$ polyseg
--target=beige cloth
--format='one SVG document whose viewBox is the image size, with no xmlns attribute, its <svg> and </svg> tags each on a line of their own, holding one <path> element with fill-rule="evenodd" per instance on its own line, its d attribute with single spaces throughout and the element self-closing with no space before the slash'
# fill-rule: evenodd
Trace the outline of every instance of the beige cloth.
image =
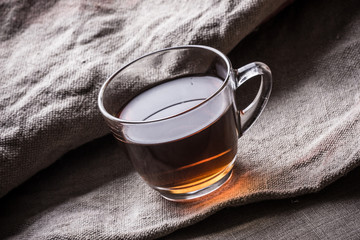
<svg viewBox="0 0 360 240">
<path fill-rule="evenodd" d="M 146 185 L 132 168 L 123 150 L 110 135 L 79 147 L 84 143 L 106 134 L 108 131 L 96 107 L 96 96 L 100 85 L 108 75 L 124 63 L 146 52 L 167 46 L 191 43 L 206 44 L 227 52 L 259 24 L 282 5 L 283 1 L 241 1 L 237 3 L 213 2 L 195 6 L 190 3 L 173 3 L 127 2 L 128 6 L 110 1 L 100 4 L 82 2 L 60 1 L 43 4 L 12 6 L 12 1 L 4 2 L 1 29 L 1 120 L 2 124 L 0 174 L 1 196 L 43 168 L 51 166 L 0 200 L 0 236 L 30 239 L 71 238 L 93 238 L 114 239 L 155 238 L 196 222 L 225 207 L 267 199 L 288 197 L 318 190 L 342 176 L 360 164 L 360 101 L 359 34 L 360 14 L 355 0 L 340 4 L 336 1 L 318 1 L 305 11 L 300 7 L 285 17 L 278 17 L 270 24 L 275 27 L 256 38 L 250 36 L 238 46 L 241 51 L 232 52 L 233 65 L 239 67 L 249 62 L 257 60 L 267 63 L 273 71 L 274 83 L 273 93 L 266 109 L 254 126 L 239 141 L 239 154 L 231 181 L 219 190 L 199 201 L 182 204 L 166 201 Z M 78 146 L 55 163 L 61 155 Z"/>
<path fill-rule="evenodd" d="M 226 52 L 230 51 L 240 40 L 280 7 L 287 0 L 266 1 L 262 0 L 230 1 L 208 1 L 204 2 L 190 1 L 73 1 L 69 0 L 57 1 L 42 0 L 38 1 L 8 1 L 1 2 L 0 27 L 0 71 L 1 75 L 0 112 L 1 129 L 0 150 L 0 197 L 42 169 L 50 165 L 66 152 L 94 139 L 103 136 L 109 132 L 98 110 L 96 101 L 99 88 L 106 78 L 124 64 L 146 53 L 166 47 L 190 44 L 200 44 L 209 45 Z"/>
</svg>

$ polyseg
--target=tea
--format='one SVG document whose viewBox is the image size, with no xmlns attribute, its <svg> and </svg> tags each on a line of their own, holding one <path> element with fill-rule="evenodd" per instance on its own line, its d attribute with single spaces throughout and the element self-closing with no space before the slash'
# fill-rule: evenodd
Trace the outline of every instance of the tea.
<svg viewBox="0 0 360 240">
<path fill-rule="evenodd" d="M 234 108 L 230 101 L 215 101 L 220 104 L 194 111 L 189 110 L 206 100 L 208 96 L 212 95 L 223 85 L 223 80 L 213 76 L 189 76 L 164 82 L 150 88 L 131 99 L 116 116 L 123 120 L 132 121 L 154 121 L 158 119 L 169 118 L 161 121 L 171 121 L 171 127 L 167 128 L 160 124 L 155 124 L 143 129 L 139 132 L 123 127 L 124 140 L 130 157 L 135 168 L 146 181 L 154 188 L 160 190 L 166 190 L 176 194 L 186 193 L 204 188 L 204 184 L 210 185 L 222 178 L 231 170 L 232 162 L 236 156 L 238 135 L 236 129 L 236 120 Z M 174 116 L 185 111 L 191 111 L 191 121 L 184 121 L 180 117 Z"/>
</svg>

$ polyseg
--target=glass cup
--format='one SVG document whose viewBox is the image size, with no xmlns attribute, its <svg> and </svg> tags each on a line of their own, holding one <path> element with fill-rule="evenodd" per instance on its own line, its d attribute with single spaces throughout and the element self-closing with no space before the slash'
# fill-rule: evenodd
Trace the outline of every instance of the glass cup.
<svg viewBox="0 0 360 240">
<path fill-rule="evenodd" d="M 135 169 L 146 182 L 168 200 L 179 201 L 196 198 L 212 192 L 226 182 L 230 178 L 238 149 L 237 140 L 254 122 L 262 112 L 268 100 L 272 86 L 272 78 L 270 69 L 264 64 L 259 62 L 254 62 L 237 69 L 233 69 L 229 60 L 224 54 L 214 48 L 198 45 L 190 45 L 163 49 L 143 56 L 124 66 L 108 78 L 101 88 L 98 99 L 98 104 L 101 112 L 116 139 L 125 144 L 128 155 Z M 261 76 L 260 88 L 256 96 L 250 105 L 244 109 L 239 109 L 235 100 L 235 91 L 244 83 L 256 76 Z"/>
</svg>

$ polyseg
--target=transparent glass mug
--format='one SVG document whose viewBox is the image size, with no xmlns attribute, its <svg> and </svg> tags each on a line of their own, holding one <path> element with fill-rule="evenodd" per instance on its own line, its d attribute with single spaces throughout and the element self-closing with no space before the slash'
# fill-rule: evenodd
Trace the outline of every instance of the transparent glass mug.
<svg viewBox="0 0 360 240">
<path fill-rule="evenodd" d="M 135 169 L 148 184 L 165 198 L 174 201 L 179 201 L 196 198 L 209 193 L 218 188 L 230 178 L 238 147 L 237 140 L 254 122 L 261 113 L 267 102 L 271 91 L 272 81 L 271 71 L 264 63 L 254 62 L 238 69 L 233 69 L 229 60 L 223 53 L 210 47 L 197 45 L 189 45 L 164 49 L 143 56 L 122 67 L 106 80 L 99 93 L 98 104 L 101 112 L 116 139 L 125 144 L 128 155 Z M 235 90 L 248 80 L 256 76 L 261 76 L 260 88 L 255 98 L 249 106 L 244 109 L 238 109 L 235 100 Z"/>
</svg>

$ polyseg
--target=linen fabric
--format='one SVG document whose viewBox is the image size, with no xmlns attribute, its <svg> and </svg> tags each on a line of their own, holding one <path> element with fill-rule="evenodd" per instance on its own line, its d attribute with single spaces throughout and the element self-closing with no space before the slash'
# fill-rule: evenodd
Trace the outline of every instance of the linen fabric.
<svg viewBox="0 0 360 240">
<path fill-rule="evenodd" d="M 241 40 L 281 7 L 285 1 L 265 1 L 213 2 L 195 6 L 190 3 L 142 2 L 121 4 L 110 1 L 103 3 L 55 1 L 44 4 L 29 2 L 23 4 L 10 2 L 2 3 L 1 32 L 1 121 L 2 125 L 0 173 L 1 195 L 13 190 L 0 200 L 0 236 L 21 239 L 90 239 L 148 239 L 164 236 L 177 229 L 194 224 L 225 207 L 241 205 L 268 199 L 287 198 L 318 191 L 358 166 L 360 161 L 360 71 L 359 64 L 360 30 L 360 12 L 356 1 L 297 1 L 238 44 Z M 266 62 L 272 70 L 274 81 L 273 91 L 266 109 L 254 125 L 239 141 L 239 153 L 231 180 L 220 189 L 198 201 L 183 203 L 169 202 L 149 187 L 132 168 L 122 145 L 118 146 L 112 136 L 104 136 L 109 132 L 97 109 L 96 100 L 99 87 L 106 77 L 124 63 L 144 53 L 163 47 L 188 44 L 207 44 L 227 53 L 237 45 L 229 55 L 235 68 L 253 61 Z M 14 188 L 38 172 L 35 176 L 18 188 Z M 23 17 L 16 22 L 17 14 Z"/>
</svg>

